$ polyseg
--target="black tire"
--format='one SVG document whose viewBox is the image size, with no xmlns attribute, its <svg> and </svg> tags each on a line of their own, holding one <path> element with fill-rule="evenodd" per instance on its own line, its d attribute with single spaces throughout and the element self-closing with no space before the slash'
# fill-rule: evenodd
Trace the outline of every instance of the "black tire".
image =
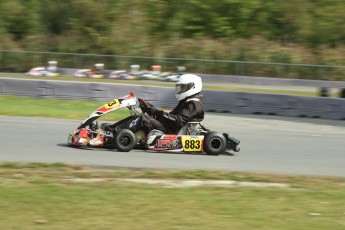
<svg viewBox="0 0 345 230">
<path fill-rule="evenodd" d="M 226 140 L 224 136 L 222 134 L 214 132 L 209 132 L 205 134 L 204 143 L 204 150 L 206 154 L 211 155 L 218 155 L 226 151 Z"/>
<path fill-rule="evenodd" d="M 123 152 L 128 152 L 132 150 L 135 147 L 136 143 L 136 138 L 133 132 L 127 129 L 120 129 L 114 136 L 114 146 L 118 151 Z"/>
</svg>

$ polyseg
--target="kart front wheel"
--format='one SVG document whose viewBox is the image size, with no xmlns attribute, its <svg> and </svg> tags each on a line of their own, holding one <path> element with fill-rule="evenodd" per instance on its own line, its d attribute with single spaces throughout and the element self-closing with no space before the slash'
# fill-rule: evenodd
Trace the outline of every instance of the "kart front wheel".
<svg viewBox="0 0 345 230">
<path fill-rule="evenodd" d="M 114 139 L 114 146 L 118 151 L 123 152 L 128 152 L 134 148 L 136 144 L 136 138 L 133 132 L 127 129 L 121 129 L 115 134 Z"/>
<path fill-rule="evenodd" d="M 218 155 L 224 152 L 226 148 L 226 141 L 225 137 L 221 134 L 214 132 L 209 132 L 205 134 L 204 145 L 204 150 L 206 154 L 211 155 Z"/>
</svg>

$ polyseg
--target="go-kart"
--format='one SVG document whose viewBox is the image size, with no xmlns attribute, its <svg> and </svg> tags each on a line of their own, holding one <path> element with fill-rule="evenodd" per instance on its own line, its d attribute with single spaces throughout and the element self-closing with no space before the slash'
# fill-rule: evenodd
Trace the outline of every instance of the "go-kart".
<svg viewBox="0 0 345 230">
<path fill-rule="evenodd" d="M 89 69 L 80 69 L 76 71 L 73 75 L 74 77 L 83 78 L 93 78 L 98 79 L 105 78 L 105 74 L 101 71 L 96 71 Z"/>
<path fill-rule="evenodd" d="M 185 70 L 187 69 L 183 66 L 178 66 L 177 68 L 177 72 L 168 72 L 164 74 L 164 73 L 160 76 L 159 80 L 164 81 L 173 82 L 177 82 L 180 76 L 186 73 Z"/>
<path fill-rule="evenodd" d="M 52 77 L 56 77 L 60 75 L 61 74 L 57 71 L 59 70 L 54 70 L 54 71 L 47 69 L 49 68 L 43 67 L 37 67 L 30 69 L 27 73 L 26 71 L 26 75 L 31 76 L 41 76 Z"/>
<path fill-rule="evenodd" d="M 61 71 L 58 69 L 57 65 L 57 61 L 48 61 L 48 63 L 47 67 L 36 67 L 29 70 L 26 74 L 26 75 L 31 76 L 41 76 L 54 77 L 59 76 Z"/>
<path fill-rule="evenodd" d="M 77 147 L 98 147 L 115 149 L 121 152 L 127 152 L 137 148 L 158 152 L 205 153 L 209 155 L 218 155 L 229 151 L 240 152 L 239 146 L 240 141 L 226 133 L 219 133 L 208 129 L 198 121 L 192 121 L 187 123 L 181 128 L 177 134 L 166 134 L 158 130 L 153 130 L 146 136 L 142 130 L 134 133 L 123 124 L 133 123 L 130 121 L 136 121 L 142 114 L 137 111 L 135 107 L 138 101 L 140 108 L 152 105 L 139 97 L 138 100 L 132 92 L 128 95 L 117 98 L 107 103 L 100 107 L 88 116 L 77 128 L 77 129 L 68 135 L 67 143 L 72 146 Z M 100 124 L 96 120 L 107 113 L 115 111 L 122 108 L 128 108 L 131 114 L 130 116 L 113 124 L 111 123 L 104 123 Z"/>
<path fill-rule="evenodd" d="M 135 80 L 139 79 L 140 72 L 136 72 L 124 70 L 117 70 L 113 71 L 106 77 L 111 79 L 128 80 Z"/>
</svg>

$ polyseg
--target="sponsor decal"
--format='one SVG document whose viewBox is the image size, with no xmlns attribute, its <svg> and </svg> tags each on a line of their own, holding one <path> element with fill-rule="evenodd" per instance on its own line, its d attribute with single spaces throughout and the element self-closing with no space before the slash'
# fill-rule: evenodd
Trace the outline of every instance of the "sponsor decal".
<svg viewBox="0 0 345 230">
<path fill-rule="evenodd" d="M 175 121 L 176 121 L 176 118 L 175 118 L 171 116 L 168 115 L 170 114 L 163 113 L 163 117 L 164 117 L 170 120 Z"/>
<path fill-rule="evenodd" d="M 129 128 L 131 128 L 136 125 L 140 117 L 138 117 L 138 118 L 134 120 L 130 123 Z"/>
<path fill-rule="evenodd" d="M 156 147 L 159 148 L 177 148 L 179 147 L 179 143 L 178 139 L 159 139 L 158 138 Z"/>
</svg>

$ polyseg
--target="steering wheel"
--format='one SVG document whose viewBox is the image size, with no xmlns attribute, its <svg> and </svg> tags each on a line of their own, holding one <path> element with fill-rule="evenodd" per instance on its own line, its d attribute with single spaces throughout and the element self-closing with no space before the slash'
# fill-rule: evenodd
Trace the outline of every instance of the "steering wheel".
<svg viewBox="0 0 345 230">
<path fill-rule="evenodd" d="M 153 105 L 148 102 L 144 99 L 142 98 L 138 98 L 139 103 L 139 107 L 140 107 L 143 113 L 145 113 L 145 109 L 150 107 L 154 107 Z"/>
<path fill-rule="evenodd" d="M 141 108 L 144 107 L 145 108 L 150 107 L 148 102 L 144 99 L 142 98 L 138 98 L 139 103 L 139 107 Z"/>
</svg>

